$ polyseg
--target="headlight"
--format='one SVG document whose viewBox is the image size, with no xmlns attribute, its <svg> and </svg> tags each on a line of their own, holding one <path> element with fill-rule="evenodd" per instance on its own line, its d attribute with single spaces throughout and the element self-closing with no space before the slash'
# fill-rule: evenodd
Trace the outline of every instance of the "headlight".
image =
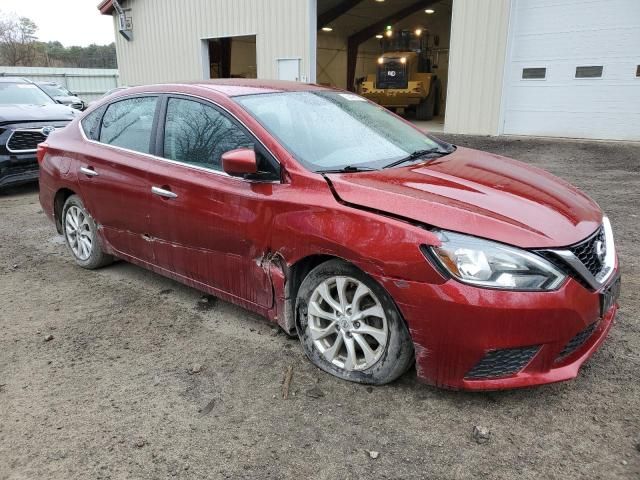
<svg viewBox="0 0 640 480">
<path fill-rule="evenodd" d="M 470 236 L 449 232 L 441 232 L 437 233 L 443 244 L 439 247 L 430 247 L 436 260 L 455 278 L 462 282 L 484 287 L 509 290 L 529 290 L 538 291 L 553 290 L 563 283 L 566 276 L 543 258 L 530 252 L 498 243 Z"/>
</svg>

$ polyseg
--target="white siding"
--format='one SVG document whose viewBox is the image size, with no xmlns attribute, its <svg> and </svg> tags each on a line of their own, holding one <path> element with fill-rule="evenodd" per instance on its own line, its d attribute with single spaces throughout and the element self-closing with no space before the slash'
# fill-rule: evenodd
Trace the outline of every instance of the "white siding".
<svg viewBox="0 0 640 480">
<path fill-rule="evenodd" d="M 505 87 L 504 134 L 514 134 L 629 140 L 640 140 L 640 80 L 635 73 L 640 61 L 640 1 L 636 0 L 540 0 L 535 2 L 518 0 L 513 3 L 510 56 Z M 576 66 L 603 66 L 602 78 L 575 78 Z M 522 68 L 546 67 L 546 78 L 542 80 L 522 80 Z"/>
<path fill-rule="evenodd" d="M 453 4 L 445 127 L 445 132 L 472 134 L 498 134 L 500 120 L 500 110 L 507 39 L 509 24 L 510 0 L 454 0 Z"/>
<path fill-rule="evenodd" d="M 112 69 L 61 68 L 10 66 L 0 66 L 0 76 L 16 76 L 26 78 L 36 82 L 55 82 L 62 85 L 86 101 L 91 101 L 100 97 L 109 90 L 118 86 L 118 70 Z"/>
<path fill-rule="evenodd" d="M 258 78 L 271 79 L 277 78 L 277 58 L 301 58 L 301 72 L 307 79 L 314 80 L 315 60 L 315 48 L 310 46 L 315 38 L 315 0 L 131 0 L 121 3 L 125 9 L 130 7 L 133 24 L 133 41 L 127 41 L 118 34 L 116 44 L 122 84 L 134 85 L 185 80 L 204 79 L 203 39 L 229 36 L 256 35 L 257 71 Z M 312 14 L 314 22 L 309 21 Z"/>
</svg>

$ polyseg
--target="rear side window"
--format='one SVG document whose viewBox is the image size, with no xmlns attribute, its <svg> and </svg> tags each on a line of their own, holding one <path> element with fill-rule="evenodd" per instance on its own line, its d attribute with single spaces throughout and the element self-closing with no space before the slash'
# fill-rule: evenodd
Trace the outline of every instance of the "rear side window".
<svg viewBox="0 0 640 480">
<path fill-rule="evenodd" d="M 255 143 L 246 135 L 243 130 L 215 108 L 196 101 L 174 98 L 168 100 L 164 139 L 164 157 L 172 160 L 217 170 L 221 170 L 221 157 L 225 152 L 242 147 L 253 148 Z"/>
<path fill-rule="evenodd" d="M 143 153 L 150 153 L 150 147 L 152 130 L 157 101 L 157 97 L 137 97 L 116 102 L 109 105 L 102 121 L 102 127 L 100 133 L 100 142 Z"/>
<path fill-rule="evenodd" d="M 87 138 L 91 140 L 98 141 L 100 134 L 100 124 L 103 115 L 106 109 L 106 106 L 102 106 L 89 114 L 81 121 L 81 125 L 84 132 Z"/>
</svg>

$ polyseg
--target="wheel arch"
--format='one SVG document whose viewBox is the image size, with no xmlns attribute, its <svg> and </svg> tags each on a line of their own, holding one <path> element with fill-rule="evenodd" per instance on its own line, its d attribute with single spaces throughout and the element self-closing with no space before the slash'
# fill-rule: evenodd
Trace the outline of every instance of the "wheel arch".
<svg viewBox="0 0 640 480">
<path fill-rule="evenodd" d="M 310 254 L 298 259 L 290 265 L 284 265 L 284 260 L 278 268 L 278 274 L 284 282 L 283 302 L 278 302 L 282 309 L 282 314 L 277 321 L 283 329 L 289 336 L 296 336 L 296 299 L 299 288 L 307 274 L 315 267 L 327 261 L 334 259 L 344 260 L 339 257 L 328 254 Z M 279 295 L 276 288 L 276 302 Z M 272 282 L 274 275 L 275 272 L 272 272 Z"/>
<path fill-rule="evenodd" d="M 302 301 L 298 306 L 297 302 L 299 289 L 304 280 L 313 269 L 330 261 L 337 261 L 344 264 L 344 268 L 335 265 L 325 268 L 323 274 L 351 275 L 357 280 L 362 281 L 365 276 L 375 285 L 371 290 L 378 296 L 382 306 L 389 318 L 394 319 L 401 326 L 398 335 L 406 340 L 400 342 L 403 346 L 396 352 L 387 356 L 385 362 L 398 363 L 398 375 L 404 373 L 409 366 L 415 362 L 415 348 L 410 328 L 401 310 L 392 295 L 380 280 L 357 264 L 340 257 L 331 255 L 312 255 L 301 260 L 297 273 L 300 284 L 291 286 L 296 289 L 296 296 L 292 298 L 297 332 L 304 346 L 307 336 L 304 332 L 304 316 L 306 312 L 306 301 Z M 368 374 L 365 378 L 350 377 L 345 379 L 362 383 L 381 384 L 394 380 L 398 377 L 394 373 L 391 379 L 381 381 Z M 315 362 L 310 354 L 306 352 L 314 364 L 323 370 L 333 373 Z M 385 304 L 381 295 L 385 296 L 390 304 Z M 309 292 L 307 287 L 305 294 Z"/>
<path fill-rule="evenodd" d="M 347 261 L 334 255 L 322 254 L 312 254 L 298 260 L 289 267 L 289 273 L 285 288 L 285 293 L 287 298 L 292 298 L 294 302 L 301 284 L 304 279 L 312 269 L 321 264 L 334 259 L 338 259 L 346 262 Z"/>
<path fill-rule="evenodd" d="M 54 203 L 53 208 L 54 216 L 54 220 L 57 232 L 62 235 L 62 213 L 64 205 L 67 199 L 71 196 L 76 194 L 76 192 L 68 188 L 64 187 L 59 189 L 56 193 L 54 197 Z"/>
<path fill-rule="evenodd" d="M 296 307 L 297 294 L 302 283 L 311 270 L 322 264 L 332 260 L 339 260 L 356 268 L 376 282 L 382 289 L 386 291 L 389 297 L 395 306 L 402 322 L 409 328 L 400 308 L 393 297 L 382 283 L 359 265 L 349 260 L 336 255 L 328 254 L 313 254 L 304 257 L 298 260 L 289 267 L 285 287 L 285 316 L 288 333 L 295 336 L 295 330 L 298 325 L 299 317 Z"/>
</svg>

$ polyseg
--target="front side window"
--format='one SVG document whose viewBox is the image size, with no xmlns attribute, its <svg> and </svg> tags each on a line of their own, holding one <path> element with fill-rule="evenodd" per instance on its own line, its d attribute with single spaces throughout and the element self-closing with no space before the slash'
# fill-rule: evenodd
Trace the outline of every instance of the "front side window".
<svg viewBox="0 0 640 480">
<path fill-rule="evenodd" d="M 68 96 L 72 96 L 72 94 L 62 86 L 51 84 L 40 84 L 40 86 L 49 96 L 53 97 Z"/>
<path fill-rule="evenodd" d="M 254 142 L 242 130 L 223 114 L 213 107 L 197 101 L 174 98 L 168 100 L 164 139 L 164 157 L 172 160 L 216 170 L 222 170 L 221 157 L 225 152 L 239 148 L 254 148 Z"/>
<path fill-rule="evenodd" d="M 102 121 L 102 127 L 100 131 L 100 142 L 143 153 L 150 153 L 150 147 L 153 122 L 158 97 L 151 97 L 147 96 L 127 99 L 112 103 L 108 107 Z"/>
<path fill-rule="evenodd" d="M 442 144 L 399 119 L 383 108 L 353 94 L 334 92 L 287 92 L 281 93 L 240 96 L 234 98 L 272 134 L 307 168 L 313 171 L 354 167 L 379 168 L 404 158 L 414 152 L 441 148 Z"/>
</svg>

